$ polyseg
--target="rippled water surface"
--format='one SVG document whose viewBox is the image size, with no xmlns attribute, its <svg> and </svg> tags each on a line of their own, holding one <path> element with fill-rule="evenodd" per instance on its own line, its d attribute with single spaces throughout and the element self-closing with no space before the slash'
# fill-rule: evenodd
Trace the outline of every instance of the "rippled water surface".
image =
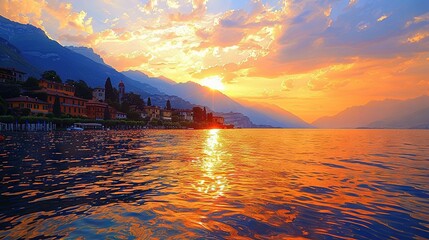
<svg viewBox="0 0 429 240">
<path fill-rule="evenodd" d="M 196 238 L 205 239 L 288 239 L 293 238 L 326 239 L 338 238 L 351 239 L 394 239 L 429 238 L 429 131 L 417 130 L 210 130 L 203 131 L 191 130 L 168 131 L 145 130 L 141 131 L 99 131 L 38 133 L 6 133 L 6 141 L 0 143 L 0 194 L 0 238 L 12 239 L 21 238 L 150 239 L 192 239 Z"/>
</svg>

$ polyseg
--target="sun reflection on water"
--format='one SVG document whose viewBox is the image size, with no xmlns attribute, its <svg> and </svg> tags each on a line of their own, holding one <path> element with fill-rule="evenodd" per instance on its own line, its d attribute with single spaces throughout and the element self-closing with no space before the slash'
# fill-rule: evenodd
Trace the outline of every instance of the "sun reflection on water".
<svg viewBox="0 0 429 240">
<path fill-rule="evenodd" d="M 212 129 L 207 132 L 207 138 L 204 146 L 203 153 L 200 159 L 199 164 L 202 173 L 201 178 L 193 186 L 198 192 L 203 193 L 215 198 L 218 197 L 223 196 L 225 192 L 229 188 L 227 176 L 225 171 L 227 167 L 227 159 L 229 155 L 225 150 L 222 145 L 222 141 L 219 135 L 219 129 Z"/>
</svg>

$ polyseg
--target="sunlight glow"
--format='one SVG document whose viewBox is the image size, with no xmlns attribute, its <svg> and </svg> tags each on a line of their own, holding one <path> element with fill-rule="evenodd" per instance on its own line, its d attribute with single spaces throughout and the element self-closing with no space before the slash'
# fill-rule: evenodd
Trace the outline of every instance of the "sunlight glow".
<svg viewBox="0 0 429 240">
<path fill-rule="evenodd" d="M 208 87 L 212 89 L 221 91 L 225 89 L 225 86 L 222 81 L 222 78 L 218 76 L 211 76 L 206 78 L 205 78 L 201 80 L 200 84 L 204 86 Z"/>
<path fill-rule="evenodd" d="M 203 152 L 204 153 L 202 157 L 200 162 L 199 162 L 202 174 L 201 178 L 194 184 L 191 185 L 199 192 L 214 198 L 217 198 L 224 195 L 225 191 L 229 190 L 229 186 L 227 176 L 224 171 L 227 165 L 225 159 L 228 155 L 224 150 L 221 143 L 218 129 L 212 129 L 207 132 L 207 138 Z"/>
</svg>

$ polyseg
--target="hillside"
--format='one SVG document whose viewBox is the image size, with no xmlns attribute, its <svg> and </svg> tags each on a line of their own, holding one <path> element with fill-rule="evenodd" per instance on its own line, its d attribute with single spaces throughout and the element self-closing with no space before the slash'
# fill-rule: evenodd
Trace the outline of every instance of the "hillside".
<svg viewBox="0 0 429 240">
<path fill-rule="evenodd" d="M 233 99 L 219 91 L 211 89 L 191 81 L 184 83 L 177 83 L 167 80 L 159 78 L 149 78 L 146 74 L 136 71 L 122 72 L 129 77 L 144 83 L 153 84 L 166 93 L 171 95 L 175 95 L 184 99 L 190 102 L 205 106 L 216 112 L 228 113 L 231 112 L 244 114 L 245 116 L 249 117 L 253 125 L 267 125 L 275 127 L 284 127 L 289 128 L 300 127 L 307 128 L 311 126 L 296 116 L 276 106 L 271 105 L 270 108 L 262 107 L 255 103 L 248 102 L 244 104 Z M 243 126 L 247 126 L 248 124 L 245 119 L 241 119 Z"/>
<path fill-rule="evenodd" d="M 42 71 L 38 69 L 31 64 L 22 56 L 20 51 L 6 40 L 2 38 L 0 38 L 0 66 L 8 68 L 15 68 L 25 72 L 30 76 L 34 76 L 39 77 L 42 72 Z"/>
<path fill-rule="evenodd" d="M 31 25 L 26 25 L 14 22 L 0 16 L 0 37 L 6 40 L 20 51 L 20 54 L 25 60 L 38 69 L 43 70 L 55 70 L 63 79 L 86 80 L 90 86 L 103 86 L 107 77 L 112 78 L 112 84 L 116 86 L 121 79 L 127 85 L 127 89 L 138 93 L 147 92 L 155 94 L 162 94 L 160 91 L 152 86 L 130 79 L 121 73 L 110 67 L 92 60 L 61 45 L 57 42 L 48 38 L 42 30 Z M 19 61 L 13 61 L 18 69 Z"/>
<path fill-rule="evenodd" d="M 422 97 L 404 100 L 397 100 L 389 99 L 381 101 L 373 101 L 361 106 L 350 107 L 334 116 L 326 117 L 321 118 L 313 122 L 314 126 L 322 128 L 412 128 L 418 125 L 429 123 L 425 120 L 428 112 L 426 109 L 429 108 L 429 96 L 420 96 Z"/>
</svg>

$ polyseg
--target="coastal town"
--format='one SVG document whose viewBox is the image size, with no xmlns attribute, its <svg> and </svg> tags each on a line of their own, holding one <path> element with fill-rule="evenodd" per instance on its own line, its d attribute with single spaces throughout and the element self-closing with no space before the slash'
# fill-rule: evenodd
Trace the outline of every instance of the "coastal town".
<svg viewBox="0 0 429 240">
<path fill-rule="evenodd" d="M 233 128 L 233 125 L 226 125 L 223 117 L 215 115 L 202 106 L 196 106 L 191 109 L 176 109 L 168 99 L 163 106 L 156 106 L 152 104 L 150 96 L 144 101 L 140 95 L 130 92 L 126 92 L 126 85 L 120 80 L 117 88 L 113 87 L 110 78 L 106 78 L 105 85 L 91 88 L 83 81 L 68 80 L 64 83 L 55 71 L 45 71 L 40 78 L 29 77 L 25 80 L 25 73 L 11 68 L 0 68 L 0 84 L 8 86 L 9 91 L 0 91 L 0 127 L 7 129 L 8 125 L 13 127 L 13 123 L 29 124 L 54 123 L 57 129 L 64 129 L 76 123 L 87 123 L 80 126 L 95 126 L 88 123 L 93 123 L 116 129 L 165 128 L 171 129 L 192 128 L 196 129 L 215 128 Z"/>
</svg>

